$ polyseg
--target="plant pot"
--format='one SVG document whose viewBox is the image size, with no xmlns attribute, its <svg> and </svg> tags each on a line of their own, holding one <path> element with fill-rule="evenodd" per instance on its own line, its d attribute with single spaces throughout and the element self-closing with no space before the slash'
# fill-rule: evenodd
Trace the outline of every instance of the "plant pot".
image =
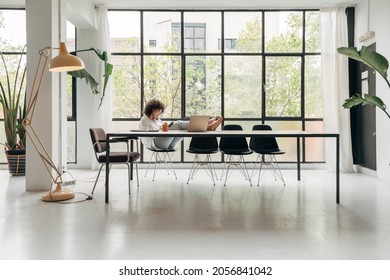
<svg viewBox="0 0 390 280">
<path fill-rule="evenodd" d="M 17 176 L 21 176 L 25 175 L 26 158 L 25 151 L 26 150 L 9 150 L 5 152 L 7 157 L 9 173 L 12 175 Z"/>
</svg>

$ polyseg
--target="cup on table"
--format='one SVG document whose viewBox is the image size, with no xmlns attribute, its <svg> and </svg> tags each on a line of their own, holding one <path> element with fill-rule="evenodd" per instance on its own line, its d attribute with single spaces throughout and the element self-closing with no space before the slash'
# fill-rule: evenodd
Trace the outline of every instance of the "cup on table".
<svg viewBox="0 0 390 280">
<path fill-rule="evenodd" d="M 163 123 L 162 127 L 162 131 L 165 132 L 167 132 L 169 130 L 169 126 L 167 122 L 166 122 L 164 123 Z"/>
</svg>

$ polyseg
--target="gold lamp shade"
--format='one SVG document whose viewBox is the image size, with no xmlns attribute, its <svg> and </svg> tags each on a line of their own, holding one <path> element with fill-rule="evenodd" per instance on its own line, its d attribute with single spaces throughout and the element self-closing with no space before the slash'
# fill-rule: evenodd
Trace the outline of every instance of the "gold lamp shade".
<svg viewBox="0 0 390 280">
<path fill-rule="evenodd" d="M 50 65 L 49 70 L 52 72 L 58 72 L 73 71 L 80 70 L 85 68 L 85 66 L 82 60 L 76 56 L 69 54 L 69 53 L 64 42 L 60 42 L 60 51 L 59 55 L 52 59 Z"/>
</svg>

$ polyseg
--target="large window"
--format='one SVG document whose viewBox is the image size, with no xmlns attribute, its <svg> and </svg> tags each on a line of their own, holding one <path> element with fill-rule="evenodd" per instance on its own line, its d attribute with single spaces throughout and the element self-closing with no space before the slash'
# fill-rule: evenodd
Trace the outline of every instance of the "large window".
<svg viewBox="0 0 390 280">
<path fill-rule="evenodd" d="M 111 10 L 109 14 L 112 56 L 115 67 L 114 78 L 114 129 L 125 130 L 137 127 L 145 101 L 152 97 L 160 98 L 168 107 L 162 118 L 169 119 L 187 118 L 194 114 L 223 115 L 225 123 L 237 123 L 250 130 L 254 124 L 263 123 L 269 124 L 275 129 L 289 129 L 322 132 L 322 115 L 320 41 L 319 27 L 320 19 L 318 10 L 305 10 L 201 11 L 179 10 L 143 11 Z M 323 146 L 321 141 L 308 140 L 303 143 L 302 152 L 302 159 L 307 162 L 323 161 Z M 283 161 L 294 161 L 296 157 L 296 143 L 287 139 L 280 139 L 281 147 L 287 151 Z M 189 160 L 182 151 L 175 160 L 184 161 Z M 184 141 L 182 149 L 186 148 L 188 141 Z"/>
</svg>

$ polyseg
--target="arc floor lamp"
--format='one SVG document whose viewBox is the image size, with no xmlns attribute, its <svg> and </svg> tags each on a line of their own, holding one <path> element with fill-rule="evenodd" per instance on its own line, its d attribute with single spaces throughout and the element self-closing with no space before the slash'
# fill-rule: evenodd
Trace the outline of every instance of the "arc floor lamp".
<svg viewBox="0 0 390 280">
<path fill-rule="evenodd" d="M 44 146 L 39 136 L 34 129 L 33 124 L 33 119 L 35 110 L 47 65 L 52 52 L 52 50 L 59 49 L 59 55 L 52 59 L 49 66 L 49 71 L 54 72 L 63 72 L 80 70 L 85 68 L 83 61 L 76 56 L 69 54 L 69 53 L 64 42 L 60 42 L 60 48 L 47 47 L 39 51 L 40 56 L 34 77 L 32 88 L 27 100 L 25 117 L 23 120 L 23 125 L 26 130 L 27 137 L 28 137 L 39 155 L 53 182 L 56 188 L 51 187 L 49 191 L 45 192 L 42 196 L 42 201 L 59 201 L 71 199 L 75 196 L 71 190 L 62 188 L 63 181 L 61 176 L 62 174 L 45 147 Z"/>
</svg>

